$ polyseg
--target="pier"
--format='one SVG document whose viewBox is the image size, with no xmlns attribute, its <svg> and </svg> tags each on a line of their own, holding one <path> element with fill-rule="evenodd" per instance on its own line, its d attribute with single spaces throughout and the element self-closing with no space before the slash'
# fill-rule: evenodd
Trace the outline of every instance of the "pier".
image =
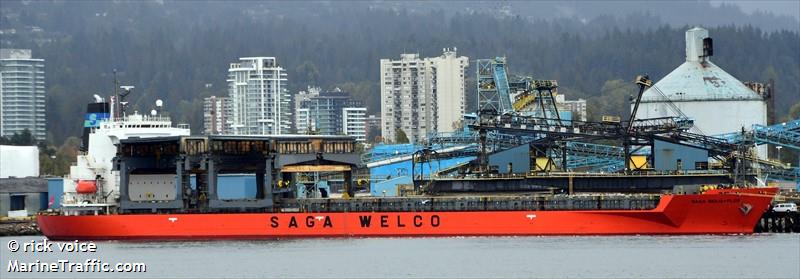
<svg viewBox="0 0 800 279">
<path fill-rule="evenodd" d="M 41 231 L 36 223 L 36 218 L 12 219 L 8 219 L 4 218 L 0 220 L 0 236 L 10 236 L 33 235 L 41 235 Z"/>
<path fill-rule="evenodd" d="M 754 233 L 800 233 L 800 213 L 796 212 L 777 212 L 769 211 L 764 213 L 754 229 Z"/>
</svg>

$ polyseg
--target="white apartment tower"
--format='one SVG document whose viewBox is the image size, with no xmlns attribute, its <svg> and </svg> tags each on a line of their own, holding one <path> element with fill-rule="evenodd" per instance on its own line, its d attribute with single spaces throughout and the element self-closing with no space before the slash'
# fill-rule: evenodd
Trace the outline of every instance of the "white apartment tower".
<svg viewBox="0 0 800 279">
<path fill-rule="evenodd" d="M 343 134 L 351 136 L 355 138 L 359 142 L 366 142 L 367 138 L 366 137 L 366 117 L 367 109 L 364 107 L 346 107 L 342 109 L 342 129 Z"/>
<path fill-rule="evenodd" d="M 454 130 L 455 123 L 462 118 L 465 108 L 465 84 L 464 73 L 469 64 L 468 57 L 456 57 L 456 49 L 445 49 L 443 55 L 439 57 L 421 59 L 418 54 L 401 54 L 400 60 L 380 59 L 381 91 L 381 130 L 383 137 L 389 141 L 394 141 L 397 129 L 402 129 L 411 142 L 420 142 L 425 140 L 430 133 L 439 132 L 450 132 Z"/>
<path fill-rule="evenodd" d="M 11 136 L 16 133 L 22 133 L 25 129 L 29 130 L 36 139 L 40 141 L 46 139 L 46 99 L 45 82 L 44 59 L 33 59 L 29 49 L 0 49 L 0 136 Z"/>
<path fill-rule="evenodd" d="M 444 49 L 443 54 L 439 57 L 430 58 L 433 67 L 435 82 L 435 88 L 434 92 L 436 103 L 436 132 L 453 132 L 457 130 L 456 126 L 462 119 L 465 112 L 466 100 L 466 95 L 465 72 L 469 64 L 469 60 L 466 56 L 457 57 L 456 48 L 451 49 Z"/>
<path fill-rule="evenodd" d="M 239 63 L 231 63 L 228 72 L 229 98 L 231 102 L 230 133 L 240 135 L 269 135 L 286 134 L 290 132 L 291 121 L 290 98 L 287 88 L 287 75 L 285 69 L 279 66 L 274 57 L 245 57 L 239 59 Z"/>
</svg>

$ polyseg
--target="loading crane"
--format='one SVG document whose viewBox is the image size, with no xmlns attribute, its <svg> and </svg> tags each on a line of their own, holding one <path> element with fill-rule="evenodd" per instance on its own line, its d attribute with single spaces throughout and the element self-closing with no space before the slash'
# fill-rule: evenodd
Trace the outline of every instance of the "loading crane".
<svg viewBox="0 0 800 279">
<path fill-rule="evenodd" d="M 635 101 L 634 106 L 632 111 L 628 122 L 629 124 L 627 130 L 628 134 L 632 133 L 633 125 L 641 100 L 642 96 L 646 88 L 652 87 L 653 84 L 648 75 L 640 75 L 636 77 L 635 83 L 640 86 L 640 88 Z"/>
<path fill-rule="evenodd" d="M 553 80 L 537 80 L 527 77 L 524 83 L 520 82 L 518 89 L 521 93 L 515 97 L 513 104 L 514 110 L 520 114 L 550 119 L 560 125 L 562 121 L 555 98 L 556 95 L 557 81 Z"/>
<path fill-rule="evenodd" d="M 510 100 L 510 89 L 506 72 L 506 57 L 497 57 L 494 59 L 481 59 L 476 61 L 477 75 L 478 107 L 480 111 L 486 110 L 502 113 L 507 113 L 513 111 Z"/>
<path fill-rule="evenodd" d="M 541 154 L 561 156 L 558 160 L 565 169 L 567 165 L 576 166 L 578 162 L 588 162 L 592 160 L 569 160 L 568 155 L 579 156 L 583 154 L 570 151 L 575 149 L 562 144 L 555 143 L 590 142 L 600 140 L 610 140 L 621 141 L 625 172 L 634 171 L 639 167 L 631 167 L 632 155 L 646 147 L 653 147 L 655 141 L 660 141 L 708 150 L 710 155 L 723 162 L 737 175 L 748 173 L 750 161 L 746 159 L 753 141 L 731 143 L 699 133 L 688 132 L 694 126 L 692 121 L 678 110 L 679 117 L 668 117 L 636 119 L 643 93 L 649 88 L 654 88 L 653 83 L 647 75 L 639 75 L 634 81 L 639 87 L 631 113 L 627 121 L 604 121 L 600 122 L 580 121 L 573 121 L 562 123 L 556 119 L 544 117 L 528 116 L 517 113 L 501 113 L 490 111 L 482 111 L 477 122 L 470 124 L 469 127 L 477 131 L 487 131 L 516 136 L 523 136 L 535 139 L 529 142 L 532 146 L 536 145 Z M 531 102 L 524 94 L 517 98 L 517 102 Z M 561 150 L 556 152 L 545 151 L 552 148 Z M 529 88 L 535 88 L 529 80 Z M 481 169 L 487 169 L 485 165 Z"/>
<path fill-rule="evenodd" d="M 501 114 L 527 114 L 523 112 L 526 108 L 531 108 L 529 116 L 537 116 L 541 118 L 554 120 L 560 124 L 561 121 L 555 99 L 557 84 L 556 80 L 535 80 L 529 76 L 513 80 L 509 78 L 505 56 L 492 59 L 480 59 L 476 61 L 478 104 L 479 111 L 491 112 Z M 512 100 L 511 92 L 522 92 Z"/>
</svg>

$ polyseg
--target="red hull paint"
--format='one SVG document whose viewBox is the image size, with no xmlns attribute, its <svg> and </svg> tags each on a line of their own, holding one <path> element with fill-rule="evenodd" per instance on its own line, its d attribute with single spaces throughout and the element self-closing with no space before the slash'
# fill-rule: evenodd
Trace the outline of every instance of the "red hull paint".
<svg viewBox="0 0 800 279">
<path fill-rule="evenodd" d="M 650 210 L 519 211 L 420 212 L 359 212 L 337 213 L 226 213 L 204 214 L 141 214 L 85 216 L 38 216 L 38 222 L 44 234 L 51 239 L 67 240 L 80 239 L 174 239 L 249 238 L 412 236 L 551 235 L 613 235 L 636 234 L 725 234 L 752 233 L 755 225 L 777 191 L 776 187 L 759 189 L 715 190 L 699 195 L 663 195 L 657 208 Z"/>
</svg>

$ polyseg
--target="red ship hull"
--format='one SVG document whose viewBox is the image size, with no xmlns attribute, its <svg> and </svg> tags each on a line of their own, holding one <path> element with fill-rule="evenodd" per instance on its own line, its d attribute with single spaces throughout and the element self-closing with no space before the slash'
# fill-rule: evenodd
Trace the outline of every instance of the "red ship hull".
<svg viewBox="0 0 800 279">
<path fill-rule="evenodd" d="M 585 235 L 674 234 L 743 234 L 752 233 L 756 223 L 768 207 L 777 191 L 777 188 L 753 188 L 755 189 L 713 190 L 699 195 L 664 195 L 654 210 L 586 210 L 564 211 L 462 211 L 440 212 L 356 212 L 334 213 L 226 213 L 192 214 L 139 214 L 83 216 L 59 216 L 43 215 L 37 217 L 41 229 L 48 238 L 58 240 L 139 239 L 175 239 L 333 237 L 418 236 Z"/>
</svg>

